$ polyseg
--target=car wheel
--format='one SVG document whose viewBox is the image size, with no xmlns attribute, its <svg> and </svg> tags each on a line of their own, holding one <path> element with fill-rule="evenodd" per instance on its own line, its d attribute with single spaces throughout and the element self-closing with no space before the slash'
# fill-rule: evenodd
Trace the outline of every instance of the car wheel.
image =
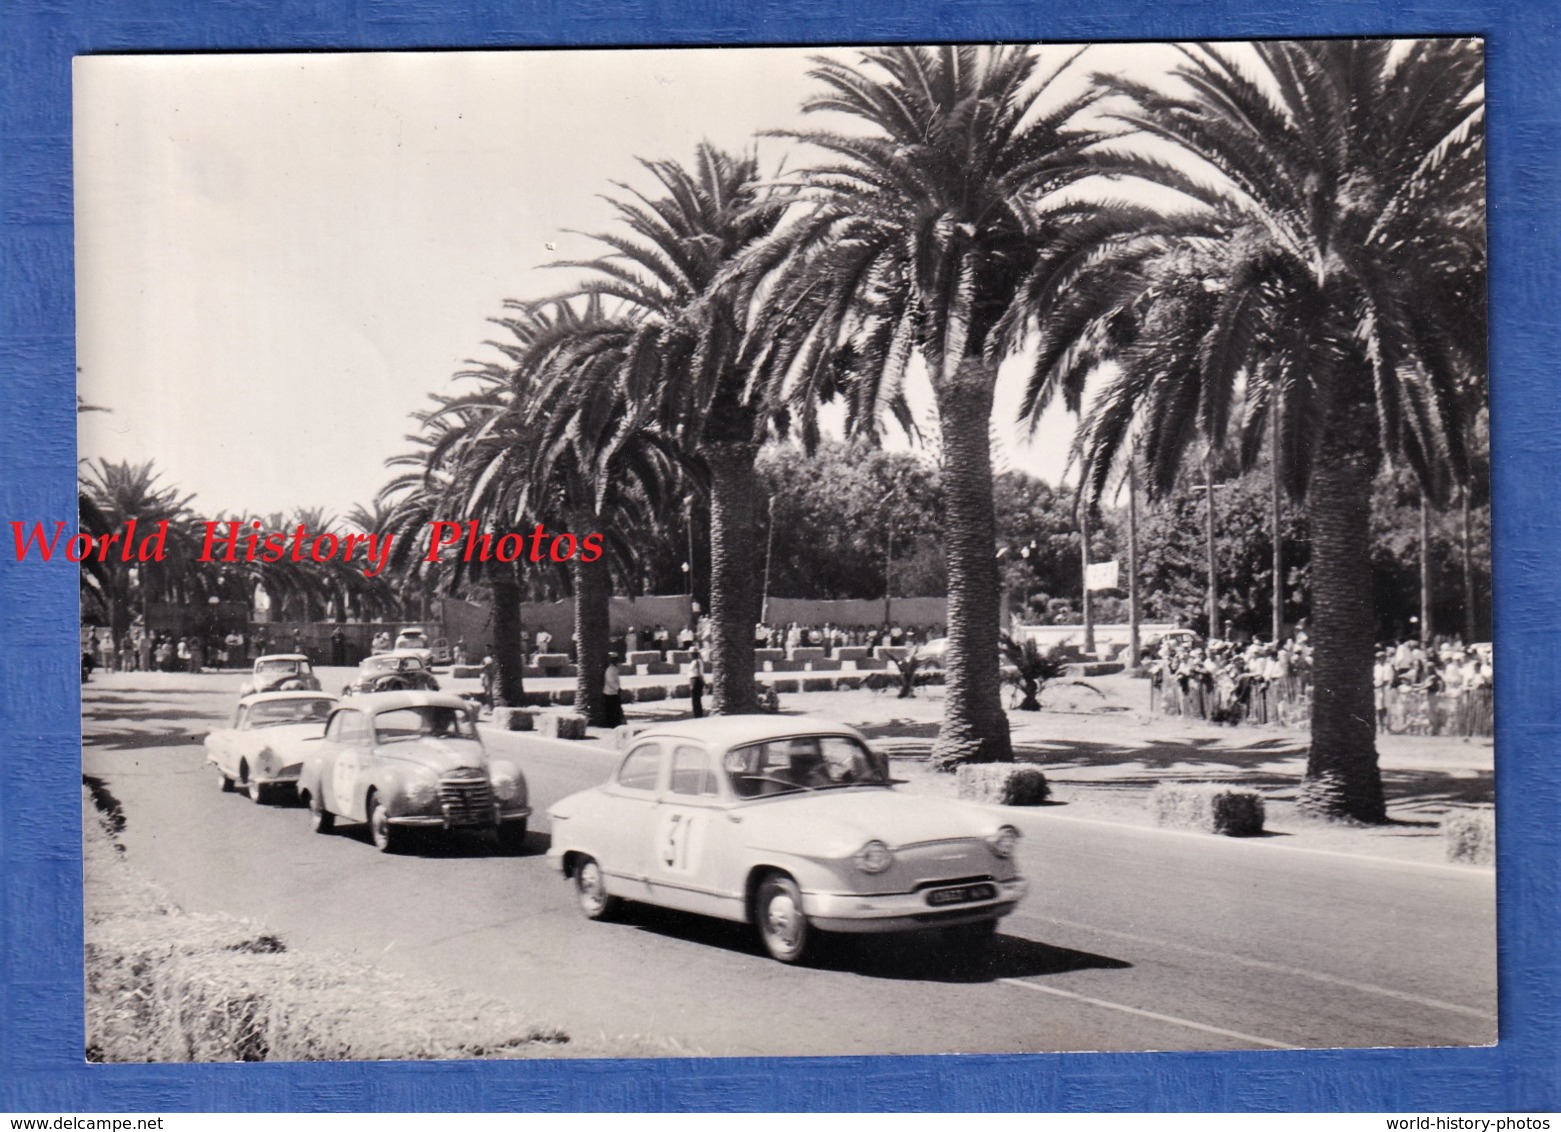
<svg viewBox="0 0 1561 1132">
<path fill-rule="evenodd" d="M 620 903 L 619 899 L 607 893 L 604 879 L 600 866 L 593 858 L 585 857 L 575 866 L 574 875 L 575 888 L 579 905 L 588 919 L 600 921 L 612 918 L 618 910 Z"/>
<path fill-rule="evenodd" d="M 523 820 L 499 824 L 497 828 L 497 838 L 501 848 L 509 852 L 520 852 L 526 848 L 527 838 L 527 822 Z"/>
<path fill-rule="evenodd" d="M 231 793 L 235 790 L 234 780 L 219 769 L 218 772 L 218 780 L 219 788 L 222 793 Z"/>
<path fill-rule="evenodd" d="M 387 808 L 375 797 L 369 804 L 368 823 L 374 847 L 383 853 L 392 853 L 398 851 L 404 843 L 404 832 L 389 822 Z"/>
<path fill-rule="evenodd" d="M 803 910 L 800 888 L 792 878 L 783 874 L 771 874 L 760 884 L 755 901 L 755 919 L 761 941 L 772 958 L 784 963 L 797 963 L 802 961 L 807 953 L 813 933 Z"/>
<path fill-rule="evenodd" d="M 246 783 L 248 795 L 251 801 L 258 805 L 266 805 L 270 803 L 272 796 L 272 792 L 269 786 L 263 784 L 251 778 Z"/>
<path fill-rule="evenodd" d="M 320 834 L 329 834 L 333 832 L 335 815 L 324 808 L 318 796 L 311 793 L 308 798 L 308 803 L 311 830 Z"/>
</svg>

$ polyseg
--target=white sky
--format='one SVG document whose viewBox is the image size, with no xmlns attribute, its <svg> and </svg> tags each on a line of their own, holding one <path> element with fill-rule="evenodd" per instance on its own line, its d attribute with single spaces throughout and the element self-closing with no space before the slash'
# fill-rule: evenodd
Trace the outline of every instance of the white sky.
<svg viewBox="0 0 1561 1132">
<path fill-rule="evenodd" d="M 647 185 L 636 157 L 689 160 L 701 139 L 732 149 L 748 147 L 757 131 L 800 124 L 799 106 L 818 86 L 806 77 L 808 51 L 767 49 L 90 58 L 75 60 L 79 392 L 113 411 L 80 416 L 81 457 L 155 462 L 166 482 L 196 495 L 196 511 L 264 513 L 318 505 L 337 515 L 375 496 L 429 392 L 445 390 L 465 359 L 497 357 L 483 342 L 504 332 L 486 323 L 507 298 L 538 298 L 570 281 L 567 272 L 538 270 L 555 259 L 592 257 L 601 246 L 565 231 L 609 228 L 611 180 Z M 1055 481 L 1062 473 L 1072 425 L 1055 411 L 1030 445 L 1016 443 L 1017 382 L 1004 380 L 995 414 L 1003 463 Z M 1141 67 L 1164 47 L 1094 47 L 1079 71 Z M 763 167 L 773 169 L 788 143 L 761 141 Z"/>
</svg>

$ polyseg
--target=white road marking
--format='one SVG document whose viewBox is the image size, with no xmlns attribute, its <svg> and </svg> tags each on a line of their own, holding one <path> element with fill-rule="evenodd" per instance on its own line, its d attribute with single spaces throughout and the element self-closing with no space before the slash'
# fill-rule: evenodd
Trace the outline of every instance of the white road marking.
<svg viewBox="0 0 1561 1132">
<path fill-rule="evenodd" d="M 1488 1011 L 1388 988 L 1229 953 L 1056 918 L 1031 915 L 1019 911 L 1015 916 L 1040 924 L 1059 925 L 1088 933 L 1094 933 L 1154 946 L 1166 947 L 1209 958 L 1228 961 L 1287 976 L 1303 978 L 1352 990 L 1496 1022 L 1498 1016 Z"/>
<path fill-rule="evenodd" d="M 1099 1007 L 1237 1040 L 1272 1049 L 1289 1050 L 1301 1048 L 1292 1043 L 1275 1042 L 1268 1039 L 1172 1016 L 1091 997 L 1014 978 L 1000 978 L 998 982 Z"/>
</svg>

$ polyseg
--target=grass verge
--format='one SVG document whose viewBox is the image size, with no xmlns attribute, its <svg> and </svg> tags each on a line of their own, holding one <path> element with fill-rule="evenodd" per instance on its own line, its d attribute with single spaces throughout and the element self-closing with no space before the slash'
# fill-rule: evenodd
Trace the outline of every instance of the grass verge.
<svg viewBox="0 0 1561 1132">
<path fill-rule="evenodd" d="M 291 951 L 282 939 L 241 918 L 184 912 L 127 860 L 114 836 L 123 822 L 110 794 L 98 783 L 83 786 L 86 1040 L 88 1060 L 108 1062 L 180 1062 L 688 1056 L 692 1051 L 664 1038 L 600 1036 L 577 1041 L 558 1027 L 522 1018 L 509 1006 L 445 986 L 373 968 L 335 954 Z"/>
</svg>

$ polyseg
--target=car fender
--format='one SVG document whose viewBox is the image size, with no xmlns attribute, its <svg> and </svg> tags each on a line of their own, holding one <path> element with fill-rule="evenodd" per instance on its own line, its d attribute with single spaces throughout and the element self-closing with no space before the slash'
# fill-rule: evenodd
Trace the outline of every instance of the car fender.
<svg viewBox="0 0 1561 1132">
<path fill-rule="evenodd" d="M 751 920 L 752 913 L 751 898 L 759 880 L 766 872 L 782 872 L 792 877 L 804 893 L 839 892 L 842 887 L 839 873 L 818 859 L 798 854 L 773 850 L 745 849 L 740 855 L 744 922 Z"/>
</svg>

